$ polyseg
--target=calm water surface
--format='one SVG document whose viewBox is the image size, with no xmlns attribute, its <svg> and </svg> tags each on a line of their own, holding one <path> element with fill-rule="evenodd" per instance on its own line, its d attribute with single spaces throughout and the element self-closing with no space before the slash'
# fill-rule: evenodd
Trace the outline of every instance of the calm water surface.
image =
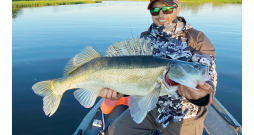
<svg viewBox="0 0 254 135">
<path fill-rule="evenodd" d="M 116 42 L 130 38 L 139 36 L 141 32 L 147 30 L 152 22 L 149 12 L 146 9 L 148 2 L 102 2 L 104 3 L 91 4 L 69 5 L 31 8 L 25 8 L 18 11 L 13 18 L 12 23 L 13 42 L 12 65 L 13 76 L 12 105 L 13 134 L 34 134 L 38 135 L 43 134 L 51 135 L 62 134 L 73 134 L 80 123 L 89 110 L 82 107 L 73 95 L 74 90 L 67 91 L 63 96 L 59 107 L 56 113 L 50 118 L 44 115 L 43 108 L 42 97 L 35 95 L 31 88 L 33 84 L 39 81 L 62 77 L 63 73 L 63 69 L 68 60 L 87 46 L 91 46 L 96 45 L 103 55 L 106 51 L 108 46 Z M 192 3 L 180 3 L 182 9 L 180 13 L 193 27 L 204 32 L 215 46 L 216 50 L 218 81 L 216 96 L 219 100 L 238 121 L 242 124 L 242 18 L 242 4 L 214 4 L 208 3 L 204 4 Z"/>
</svg>

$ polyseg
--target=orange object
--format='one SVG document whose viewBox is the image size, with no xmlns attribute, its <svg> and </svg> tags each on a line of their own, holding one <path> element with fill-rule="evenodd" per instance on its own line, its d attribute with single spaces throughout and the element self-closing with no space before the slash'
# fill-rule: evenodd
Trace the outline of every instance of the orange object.
<svg viewBox="0 0 254 135">
<path fill-rule="evenodd" d="M 121 98 L 117 101 L 112 101 L 109 99 L 104 99 L 104 100 L 101 104 L 100 108 L 103 113 L 105 114 L 109 114 L 114 108 L 115 107 L 118 105 L 127 105 L 128 107 L 128 98 L 130 97 L 123 97 Z"/>
<path fill-rule="evenodd" d="M 208 104 L 209 106 L 212 102 L 213 98 L 213 93 L 211 92 L 210 96 L 210 100 Z"/>
</svg>

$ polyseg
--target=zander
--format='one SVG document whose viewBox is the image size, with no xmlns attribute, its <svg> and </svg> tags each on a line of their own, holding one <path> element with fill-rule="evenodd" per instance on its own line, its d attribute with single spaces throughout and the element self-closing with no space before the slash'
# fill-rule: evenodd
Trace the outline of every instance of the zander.
<svg viewBox="0 0 254 135">
<path fill-rule="evenodd" d="M 78 88 L 74 93 L 75 98 L 79 101 L 82 106 L 89 108 L 93 106 L 98 96 L 101 89 L 105 88 L 109 88 L 126 95 L 130 95 L 129 102 L 129 109 L 134 121 L 138 123 L 142 122 L 148 112 L 156 107 L 159 96 L 171 94 L 176 94 L 177 86 L 170 86 L 166 81 L 166 77 L 180 84 L 196 89 L 198 79 L 199 80 L 205 81 L 209 80 L 209 68 L 205 65 L 199 63 L 187 62 L 175 60 L 152 57 L 153 49 L 149 40 L 137 38 L 135 39 L 130 39 L 111 45 L 105 55 L 107 57 L 103 57 L 91 47 L 87 47 L 85 50 L 78 54 L 68 62 L 64 70 L 64 75 L 62 78 L 38 82 L 32 86 L 33 91 L 37 94 L 44 97 L 43 100 L 43 107 L 45 114 L 50 116 L 54 114 L 60 103 L 63 93 L 68 90 Z"/>
</svg>

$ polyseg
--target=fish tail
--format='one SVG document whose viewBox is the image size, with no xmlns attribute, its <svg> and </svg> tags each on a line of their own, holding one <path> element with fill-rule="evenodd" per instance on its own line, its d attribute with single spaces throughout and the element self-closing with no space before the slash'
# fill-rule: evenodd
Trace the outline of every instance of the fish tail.
<svg viewBox="0 0 254 135">
<path fill-rule="evenodd" d="M 59 93 L 55 88 L 54 83 L 56 79 L 54 79 L 52 80 L 42 81 L 37 83 L 32 86 L 33 91 L 37 94 L 44 97 L 43 100 L 43 109 L 45 113 L 46 116 L 50 115 L 49 116 L 49 117 L 55 113 L 60 103 L 60 101 L 62 97 L 63 93 Z"/>
</svg>

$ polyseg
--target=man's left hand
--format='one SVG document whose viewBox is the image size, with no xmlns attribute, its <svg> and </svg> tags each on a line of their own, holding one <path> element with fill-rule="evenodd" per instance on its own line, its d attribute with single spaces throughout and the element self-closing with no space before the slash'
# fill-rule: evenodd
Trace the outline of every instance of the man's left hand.
<svg viewBox="0 0 254 135">
<path fill-rule="evenodd" d="M 178 84 L 178 92 L 182 97 L 183 95 L 186 99 L 195 100 L 196 100 L 206 96 L 206 95 L 211 93 L 213 91 L 212 87 L 208 84 L 202 81 L 198 81 L 198 84 L 196 88 L 200 90 L 196 90 L 180 84 Z"/>
</svg>

